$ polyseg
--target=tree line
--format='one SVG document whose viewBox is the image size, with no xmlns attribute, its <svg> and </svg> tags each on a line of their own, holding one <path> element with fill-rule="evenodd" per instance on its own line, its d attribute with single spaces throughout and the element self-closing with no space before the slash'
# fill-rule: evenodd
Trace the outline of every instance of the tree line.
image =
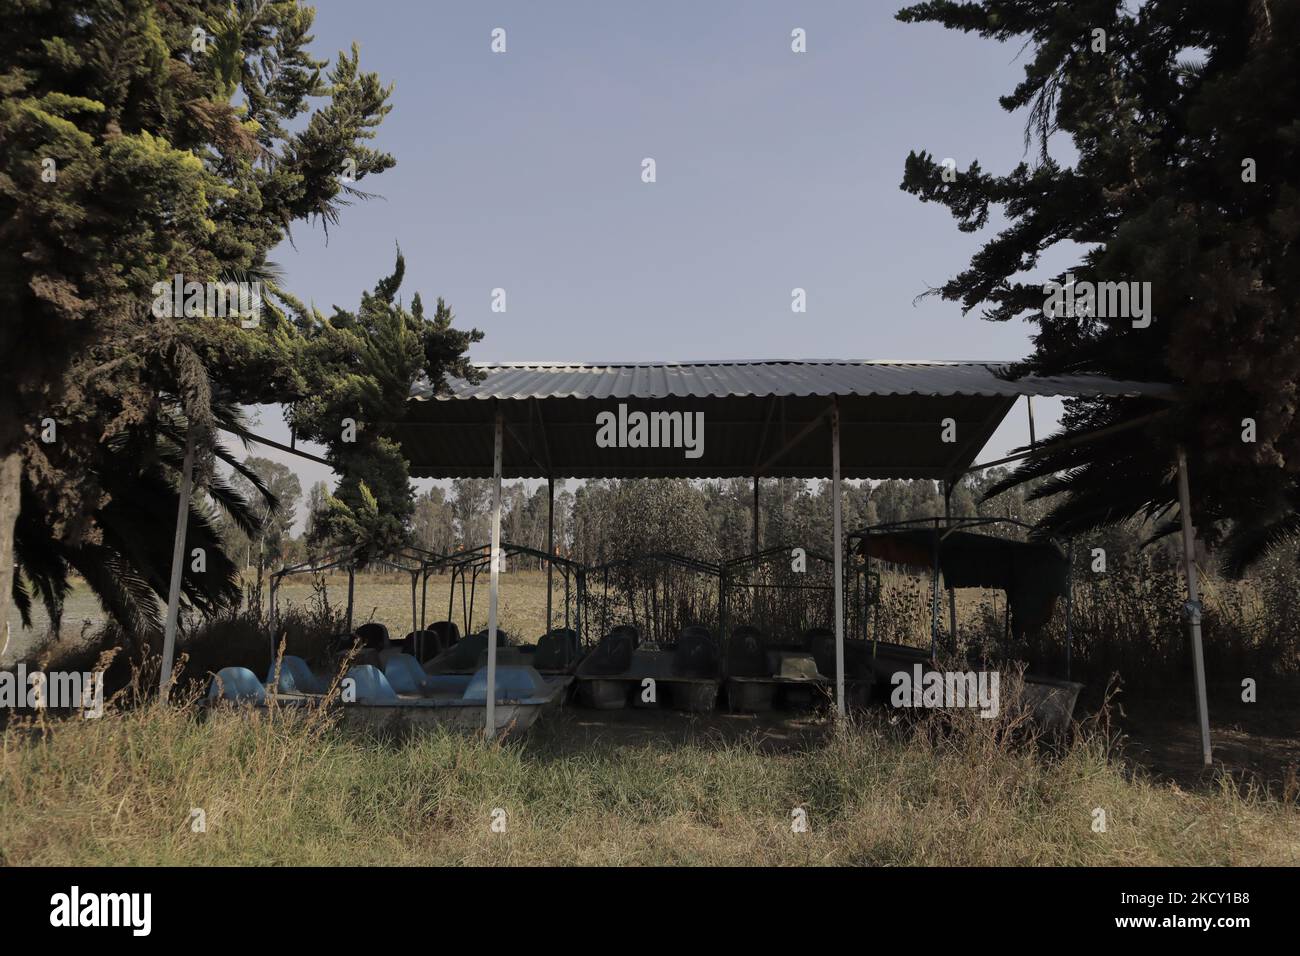
<svg viewBox="0 0 1300 956">
<path fill-rule="evenodd" d="M 669 479 L 557 481 L 554 498 L 554 553 L 591 566 L 664 550 L 715 562 L 751 552 L 754 542 L 752 481 L 738 478 L 722 480 Z M 262 531 L 249 535 L 231 521 L 220 521 L 227 550 L 244 558 L 247 569 L 263 571 L 310 558 L 317 538 L 316 515 L 327 510 L 328 486 L 319 481 L 308 491 L 307 524 L 300 536 L 289 534 L 302 496 L 298 480 L 286 465 L 252 456 L 243 463 L 276 493 L 276 507 L 264 510 Z M 490 539 L 491 482 L 486 479 L 458 479 L 412 495 L 408 543 L 442 556 L 485 545 Z M 830 482 L 783 478 L 760 481 L 758 547 L 797 546 L 827 554 L 833 549 Z M 943 488 L 936 481 L 891 479 L 877 482 L 845 481 L 842 502 L 845 530 L 945 515 Z M 1005 518 L 1033 525 L 1047 508 L 1017 488 L 986 499 L 984 494 L 1007 475 L 1004 468 L 967 476 L 954 486 L 950 504 L 953 516 Z M 546 552 L 548 492 L 545 483 L 505 482 L 502 489 L 502 539 L 507 542 Z M 1007 525 L 1002 532 L 1016 536 L 1025 533 Z M 540 560 L 522 559 L 523 566 L 540 566 Z"/>
</svg>

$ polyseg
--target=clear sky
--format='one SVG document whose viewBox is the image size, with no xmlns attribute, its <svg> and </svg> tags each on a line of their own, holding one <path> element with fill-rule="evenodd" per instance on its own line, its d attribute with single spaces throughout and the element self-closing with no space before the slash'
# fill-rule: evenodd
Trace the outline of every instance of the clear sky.
<svg viewBox="0 0 1300 956">
<path fill-rule="evenodd" d="M 374 144 L 396 156 L 396 168 L 359 184 L 382 197 L 351 206 L 331 234 L 303 226 L 274 253 L 292 291 L 322 308 L 356 306 L 360 292 L 391 270 L 396 243 L 408 262 L 403 296 L 445 297 L 462 323 L 487 333 L 472 354 L 476 360 L 599 360 L 829 358 L 1018 359 L 1029 352 L 1028 326 L 988 323 L 936 298 L 914 299 L 962 269 L 987 234 L 961 235 L 947 212 L 899 190 L 905 156 L 912 147 L 1002 172 L 1024 158 L 1024 116 L 1004 113 L 996 101 L 1024 75 L 1020 47 L 892 19 L 899 2 L 831 0 L 781 2 L 413 2 L 318 0 L 314 50 L 323 56 L 359 43 L 362 66 L 395 84 L 391 111 Z M 1028 441 L 1023 400 L 985 450 L 986 460 Z M 329 470 L 255 445 L 254 452 L 291 463 L 306 488 Z M 259 429 L 271 438 L 287 439 L 278 409 L 263 409 Z M 1040 436 L 1055 427 L 1059 402 L 1035 401 Z M 806 289 L 807 314 L 791 313 L 791 290 Z M 791 52 L 791 30 L 806 30 L 807 53 Z M 505 29 L 507 53 L 491 52 L 493 29 Z M 490 311 L 494 288 L 506 290 L 506 313 Z M 642 183 L 642 160 L 655 159 L 657 182 Z"/>
</svg>

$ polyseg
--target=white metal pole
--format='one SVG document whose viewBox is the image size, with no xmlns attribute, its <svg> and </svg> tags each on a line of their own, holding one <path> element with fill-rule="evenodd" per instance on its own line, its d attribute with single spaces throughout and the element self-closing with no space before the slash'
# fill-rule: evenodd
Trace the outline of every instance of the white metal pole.
<svg viewBox="0 0 1300 956">
<path fill-rule="evenodd" d="M 1193 653 L 1194 675 L 1204 767 L 1212 766 L 1212 757 L 1201 627 L 1201 610 L 1198 574 L 1195 562 L 1195 532 L 1191 516 L 1189 482 L 1185 450 L 1180 446 L 1177 453 L 1178 475 L 1178 488 L 1188 594 L 1187 606 Z"/>
<path fill-rule="evenodd" d="M 950 630 L 950 646 L 954 653 L 957 648 L 957 615 L 955 599 L 955 589 L 948 585 L 947 589 L 949 606 Z M 951 523 L 951 498 L 954 486 L 952 482 L 945 481 L 945 522 L 949 527 Z"/>
<path fill-rule="evenodd" d="M 552 597 L 554 538 L 554 482 L 553 477 L 547 476 L 548 502 L 547 565 L 546 632 L 548 636 L 552 629 Z M 568 608 L 566 591 L 566 616 Z"/>
<path fill-rule="evenodd" d="M 353 633 L 354 607 L 355 564 L 349 566 L 348 573 L 347 623 L 349 633 Z M 353 560 L 355 563 L 355 556 Z"/>
<path fill-rule="evenodd" d="M 846 716 L 843 581 L 843 565 L 840 442 L 840 420 L 837 400 L 832 409 L 831 419 L 832 429 L 832 482 L 835 628 L 836 650 L 836 703 L 838 716 Z"/>
<path fill-rule="evenodd" d="M 496 416 L 494 440 L 494 469 L 492 502 L 489 606 L 487 672 L 486 721 L 485 733 L 489 738 L 495 735 L 495 704 L 497 645 L 498 603 L 501 520 L 501 487 L 503 428 L 503 415 L 498 411 Z"/>
<path fill-rule="evenodd" d="M 160 699 L 166 701 L 170 687 L 174 663 L 175 641 L 178 620 L 181 585 L 191 491 L 194 453 L 194 436 L 192 425 L 187 432 L 187 436 L 180 483 L 167 612 L 165 622 L 163 650 L 159 689 Z"/>
</svg>

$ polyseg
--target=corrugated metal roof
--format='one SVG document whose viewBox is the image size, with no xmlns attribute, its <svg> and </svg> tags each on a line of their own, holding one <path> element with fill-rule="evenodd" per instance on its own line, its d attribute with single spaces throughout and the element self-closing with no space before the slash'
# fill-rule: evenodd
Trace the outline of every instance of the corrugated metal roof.
<svg viewBox="0 0 1300 956">
<path fill-rule="evenodd" d="M 416 389 L 401 422 L 384 423 L 401 444 L 416 477 L 487 477 L 493 473 L 493 422 L 499 412 L 507 428 L 502 453 L 504 477 L 727 477 L 731 476 L 826 477 L 832 472 L 828 409 L 837 406 L 841 430 L 841 473 L 845 478 L 951 477 L 969 466 L 1020 395 L 1173 397 L 1171 387 L 1084 376 L 1009 380 L 998 375 L 1010 363 L 980 362 L 808 360 L 804 361 L 639 363 L 528 363 L 480 365 L 487 374 L 481 383 L 454 382 L 449 395 L 432 396 L 428 388 Z M 620 447 L 602 447 L 597 441 L 599 417 L 622 406 L 639 411 L 699 415 L 705 437 L 699 457 L 684 457 L 683 448 L 627 443 Z M 944 429 L 948 420 L 955 424 L 955 437 Z"/>
<path fill-rule="evenodd" d="M 644 399 L 767 396 L 959 396 L 1014 397 L 1023 395 L 1073 397 L 1096 396 L 1172 397 L 1174 388 L 1166 384 L 1117 381 L 1097 376 L 1028 377 L 1012 380 L 1002 377 L 1010 362 L 863 360 L 773 360 L 634 363 L 475 363 L 487 375 L 477 385 L 456 380 L 449 395 L 433 396 L 427 385 L 417 385 L 411 393 L 414 400 L 494 399 L 507 401 L 537 399 Z"/>
</svg>

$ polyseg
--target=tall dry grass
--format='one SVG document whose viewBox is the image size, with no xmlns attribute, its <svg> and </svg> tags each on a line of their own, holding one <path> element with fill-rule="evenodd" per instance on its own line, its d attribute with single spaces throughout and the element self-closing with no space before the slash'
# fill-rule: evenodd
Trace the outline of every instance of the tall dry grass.
<svg viewBox="0 0 1300 956">
<path fill-rule="evenodd" d="M 1129 691 L 1183 693 L 1190 682 L 1192 662 L 1185 606 L 1185 580 L 1176 556 L 1163 549 L 1140 552 L 1109 549 L 1105 573 L 1092 572 L 1087 547 L 1078 547 L 1072 581 L 1071 638 L 1068 651 L 1070 675 L 1099 694 L 1117 674 Z M 1241 678 L 1292 680 L 1300 675 L 1300 568 L 1295 553 L 1281 553 L 1262 562 L 1245 580 L 1229 580 L 1210 570 L 1201 577 L 1203 646 L 1209 683 L 1228 691 L 1240 687 Z M 1040 633 L 1017 638 L 1007 628 L 1006 595 L 999 591 L 966 590 L 957 592 L 958 636 L 955 645 L 949 636 L 948 595 L 940 592 L 940 647 L 970 661 L 1024 661 L 1037 673 L 1064 677 L 1067 665 L 1065 601 L 1059 599 L 1051 621 Z M 881 639 L 921 647 L 930 646 L 930 583 L 928 574 L 890 573 L 881 576 L 878 607 L 869 608 L 871 626 Z"/>
<path fill-rule="evenodd" d="M 683 742 L 625 745 L 611 737 L 572 748 L 574 712 L 562 712 L 518 743 L 492 744 L 448 733 L 421 733 L 402 740 L 349 734 L 322 718 L 283 712 L 203 711 L 191 704 L 113 709 L 100 720 L 71 719 L 39 725 L 13 723 L 0 734 L 0 862 L 11 864 L 536 864 L 1243 865 L 1300 863 L 1300 815 L 1293 799 L 1281 801 L 1230 784 L 1193 793 L 1128 772 L 1111 756 L 1105 733 L 1098 727 L 1051 753 L 1016 731 L 1014 708 L 1000 720 L 956 717 L 890 722 L 884 717 L 836 730 L 790 752 L 772 753 L 756 738 L 724 739 L 702 728 Z M 806 812 L 808 832 L 792 832 L 796 808 Z M 505 810 L 506 832 L 492 831 L 496 809 Z M 193 832 L 193 810 L 205 812 L 205 832 Z M 1094 830 L 1097 809 L 1105 811 L 1105 832 Z"/>
</svg>

